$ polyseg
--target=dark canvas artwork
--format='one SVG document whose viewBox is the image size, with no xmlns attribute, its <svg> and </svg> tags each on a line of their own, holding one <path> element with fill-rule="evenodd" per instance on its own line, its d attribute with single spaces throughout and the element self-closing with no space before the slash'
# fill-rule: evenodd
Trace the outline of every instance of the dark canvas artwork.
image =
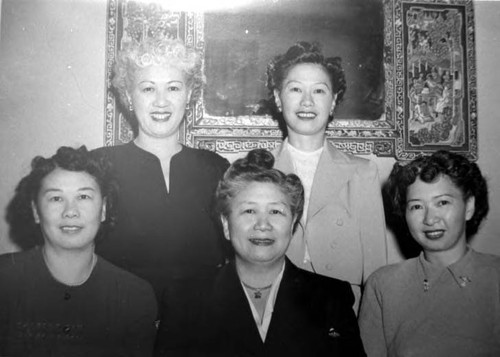
<svg viewBox="0 0 500 357">
<path fill-rule="evenodd" d="M 282 141 L 282 133 L 272 115 L 266 83 L 266 66 L 272 57 L 283 52 L 298 40 L 322 43 L 324 55 L 341 57 L 347 80 L 347 91 L 343 101 L 336 109 L 334 120 L 327 129 L 327 140 L 341 150 L 357 154 L 372 154 L 406 160 L 441 148 L 459 152 L 473 159 L 477 159 L 477 133 L 474 14 L 472 0 L 308 0 L 252 1 L 240 8 L 202 13 L 171 11 L 162 1 L 108 0 L 108 33 L 106 67 L 107 84 L 105 140 L 107 146 L 130 141 L 133 136 L 126 117 L 127 110 L 119 107 L 110 85 L 113 60 L 123 41 L 144 36 L 163 36 L 179 38 L 202 54 L 207 84 L 200 100 L 187 111 L 185 122 L 181 127 L 181 141 L 189 146 L 209 149 L 223 154 L 243 152 L 256 148 L 272 149 Z"/>
</svg>

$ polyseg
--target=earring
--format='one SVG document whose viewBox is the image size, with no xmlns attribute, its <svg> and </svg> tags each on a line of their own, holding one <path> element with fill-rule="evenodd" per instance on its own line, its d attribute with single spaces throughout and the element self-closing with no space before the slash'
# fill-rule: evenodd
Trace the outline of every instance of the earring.
<svg viewBox="0 0 500 357">
<path fill-rule="evenodd" d="M 277 108 L 279 112 L 282 112 L 282 108 L 280 104 L 278 103 L 276 103 Z"/>
<path fill-rule="evenodd" d="M 134 110 L 133 106 L 131 102 L 129 102 L 129 111 L 131 112 L 135 111 Z"/>
<path fill-rule="evenodd" d="M 329 116 L 332 117 L 333 117 L 334 109 L 333 107 L 332 107 L 329 113 Z"/>
<path fill-rule="evenodd" d="M 190 109 L 190 104 L 188 103 L 186 103 L 185 109 L 188 110 Z"/>
</svg>

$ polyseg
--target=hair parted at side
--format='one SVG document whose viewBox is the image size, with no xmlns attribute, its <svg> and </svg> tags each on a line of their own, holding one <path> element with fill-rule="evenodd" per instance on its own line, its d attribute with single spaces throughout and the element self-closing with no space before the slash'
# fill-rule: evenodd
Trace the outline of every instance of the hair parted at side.
<svg viewBox="0 0 500 357">
<path fill-rule="evenodd" d="M 274 157 L 270 152 L 264 149 L 254 149 L 248 153 L 246 157 L 236 160 L 228 169 L 219 183 L 216 192 L 216 208 L 218 213 L 223 216 L 228 217 L 230 212 L 231 201 L 243 190 L 251 183 L 256 182 L 272 183 L 279 187 L 282 191 L 289 199 L 292 214 L 297 217 L 296 224 L 299 222 L 302 215 L 304 202 L 304 190 L 300 179 L 294 174 L 285 174 L 277 169 L 273 168 L 274 162 Z"/>
<path fill-rule="evenodd" d="M 34 219 L 32 209 L 32 202 L 36 202 L 37 197 L 41 187 L 43 179 L 53 171 L 58 168 L 69 171 L 84 172 L 94 177 L 100 189 L 102 197 L 106 200 L 106 220 L 102 223 L 97 238 L 101 237 L 109 227 L 114 226 L 116 214 L 115 204 L 117 196 L 117 182 L 112 174 L 110 162 L 103 157 L 88 151 L 84 145 L 77 149 L 69 147 L 60 147 L 52 157 L 48 158 L 37 156 L 31 161 L 31 172 L 21 179 L 15 190 L 15 194 L 8 206 L 6 218 L 10 226 L 10 234 L 14 241 L 24 249 L 43 244 L 43 238 L 39 228 Z"/>
<path fill-rule="evenodd" d="M 202 63 L 201 58 L 198 52 L 191 48 L 187 48 L 181 40 L 165 38 L 158 39 L 146 37 L 141 41 L 131 41 L 123 44 L 122 48 L 117 55 L 114 67 L 114 75 L 112 81 L 113 86 L 119 94 L 119 98 L 124 108 L 128 108 L 129 104 L 126 93 L 132 91 L 135 72 L 139 69 L 153 65 L 166 66 L 174 66 L 183 71 L 186 77 L 186 84 L 192 91 L 190 100 L 193 104 L 200 96 L 205 80 L 202 70 Z"/>
<path fill-rule="evenodd" d="M 487 215 L 489 210 L 488 191 L 487 183 L 480 170 L 477 164 L 470 161 L 462 155 L 443 150 L 440 150 L 429 156 L 422 156 L 404 165 L 396 162 L 385 186 L 385 195 L 390 199 L 392 207 L 392 213 L 400 217 L 404 220 L 406 209 L 407 193 L 408 187 L 414 183 L 418 178 L 424 182 L 428 183 L 432 182 L 441 176 L 447 176 L 461 191 L 465 200 L 471 197 L 475 197 L 475 210 L 473 216 L 466 224 L 466 236 L 469 238 L 476 234 L 482 221 Z"/>
<path fill-rule="evenodd" d="M 295 65 L 303 63 L 311 63 L 320 65 L 325 69 L 329 76 L 331 81 L 333 94 L 337 94 L 336 101 L 337 104 L 341 102 L 347 87 L 344 71 L 341 64 L 342 61 L 340 57 L 333 57 L 325 58 L 320 44 L 316 42 L 311 43 L 302 41 L 295 44 L 289 48 L 285 54 L 275 56 L 269 63 L 267 67 L 267 87 L 269 91 L 269 96 L 274 100 L 274 89 L 280 91 L 284 80 L 289 70 Z"/>
</svg>

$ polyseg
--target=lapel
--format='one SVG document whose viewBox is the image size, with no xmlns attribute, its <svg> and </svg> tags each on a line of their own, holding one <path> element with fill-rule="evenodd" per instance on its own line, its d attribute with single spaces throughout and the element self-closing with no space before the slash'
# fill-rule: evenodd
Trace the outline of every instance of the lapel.
<svg viewBox="0 0 500 357">
<path fill-rule="evenodd" d="M 273 153 L 275 157 L 275 163 L 274 167 L 283 172 L 287 174 L 295 172 L 294 171 L 294 167 L 291 156 L 286 148 L 285 142 L 283 142 Z"/>
<path fill-rule="evenodd" d="M 351 171 L 353 166 L 350 159 L 343 153 L 335 148 L 330 144 L 326 142 L 325 147 L 320 157 L 313 182 L 307 215 L 308 220 L 313 217 L 327 205 L 335 204 L 345 208 L 349 208 L 349 180 L 352 175 Z M 283 143 L 276 151 L 276 160 L 275 167 L 280 170 L 286 173 L 290 173 L 294 172 L 294 165 L 290 154 Z"/>
<path fill-rule="evenodd" d="M 265 343 L 267 352 L 275 351 L 278 353 L 286 351 L 292 351 L 301 344 L 307 343 L 304 339 L 304 332 L 307 328 L 309 317 L 303 299 L 304 285 L 304 281 L 300 275 L 298 269 L 286 258 L 285 269 L 278 293 L 275 303 L 272 320 L 271 321 Z"/>
<path fill-rule="evenodd" d="M 237 346 L 238 350 L 242 352 L 242 355 L 246 355 L 246 352 L 253 353 L 262 349 L 263 345 L 260 335 L 254 321 L 250 306 L 244 293 L 237 275 L 234 261 L 224 267 L 215 281 L 211 304 L 214 309 L 214 313 L 212 317 L 221 327 L 225 331 L 222 337 L 228 341 L 220 341 L 227 345 Z"/>
<path fill-rule="evenodd" d="M 348 196 L 349 198 L 349 180 L 351 176 L 350 168 L 351 166 L 350 162 L 345 155 L 330 144 L 326 143 L 325 148 L 321 154 L 320 158 L 313 182 L 308 212 L 308 219 L 312 219 L 318 212 L 326 206 L 332 204 L 341 206 L 345 208 L 349 207 Z"/>
</svg>

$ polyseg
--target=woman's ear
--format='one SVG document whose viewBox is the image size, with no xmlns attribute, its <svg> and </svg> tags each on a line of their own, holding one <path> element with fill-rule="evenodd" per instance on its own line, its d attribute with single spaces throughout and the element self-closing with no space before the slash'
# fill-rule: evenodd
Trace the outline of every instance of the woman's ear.
<svg viewBox="0 0 500 357">
<path fill-rule="evenodd" d="M 128 103 L 128 107 L 130 111 L 133 111 L 134 108 L 132 102 L 132 97 L 129 92 L 130 91 L 126 90 L 125 93 Z"/>
<path fill-rule="evenodd" d="M 223 232 L 225 237 L 229 242 L 230 240 L 229 229 L 228 225 L 228 221 L 226 217 L 222 215 L 220 217 L 222 224 L 223 228 Z"/>
<path fill-rule="evenodd" d="M 276 89 L 275 88 L 273 92 L 274 94 L 275 101 L 276 107 L 277 107 L 279 112 L 283 111 L 282 110 L 282 105 L 280 97 L 279 98 L 280 92 Z"/>
<path fill-rule="evenodd" d="M 298 216 L 296 215 L 295 214 L 292 220 L 292 227 L 291 225 L 292 237 L 298 227 L 299 223 L 300 225 L 300 220 L 298 220 Z"/>
<path fill-rule="evenodd" d="M 333 97 L 333 99 L 330 111 L 329 113 L 332 118 L 334 111 L 334 110 L 336 106 L 336 104 L 337 94 L 334 94 Z"/>
<path fill-rule="evenodd" d="M 107 202 L 106 198 L 103 198 L 103 200 L 101 210 L 101 222 L 104 222 L 106 219 L 107 206 Z"/>
<path fill-rule="evenodd" d="M 471 219 L 475 212 L 475 198 L 473 195 L 466 200 L 466 210 L 465 215 L 466 221 L 469 221 Z"/>
<path fill-rule="evenodd" d="M 40 219 L 35 202 L 33 201 L 31 201 L 31 206 L 34 219 L 35 223 L 38 224 L 40 223 Z"/>
</svg>

